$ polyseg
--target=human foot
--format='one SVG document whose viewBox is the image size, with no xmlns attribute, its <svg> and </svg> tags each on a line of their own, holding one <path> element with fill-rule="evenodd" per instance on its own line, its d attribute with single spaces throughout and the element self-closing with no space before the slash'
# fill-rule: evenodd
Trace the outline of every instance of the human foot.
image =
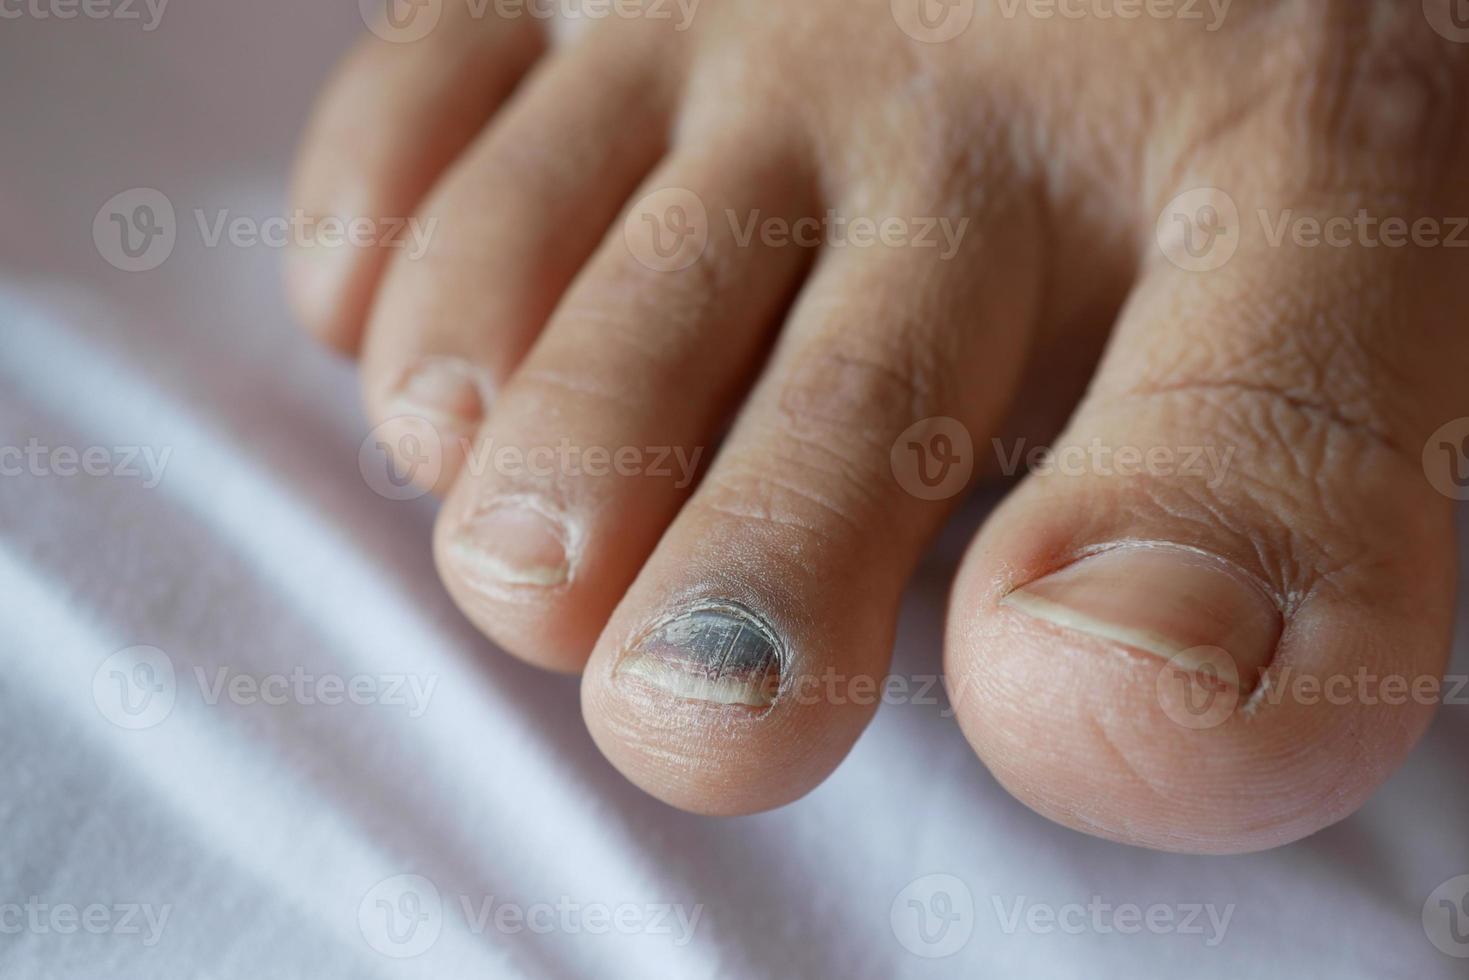
<svg viewBox="0 0 1469 980">
<path fill-rule="evenodd" d="M 1399 764 L 1433 712 L 1426 699 L 1300 697 L 1300 677 L 1437 677 L 1452 620 L 1452 506 L 1424 477 L 1419 449 L 1465 406 L 1464 256 L 1444 241 L 1373 248 L 1360 221 L 1313 241 L 1310 222 L 1359 215 L 1435 221 L 1465 210 L 1449 193 L 1463 162 L 1467 54 L 1413 4 L 1280 0 L 1139 19 L 1100 16 L 1110 5 L 1071 5 L 1081 16 L 1044 16 L 1045 5 L 894 0 L 704 0 L 703 4 L 628 3 L 555 45 L 530 9 L 447 1 L 361 45 L 323 98 L 298 169 L 297 204 L 315 214 L 436 219 L 429 252 L 416 258 L 377 247 L 293 257 L 292 296 L 315 333 L 360 357 L 368 411 L 397 440 L 444 447 L 425 480 L 447 496 L 434 541 L 444 581 L 470 619 L 512 653 L 554 670 L 584 671 L 583 712 L 600 747 L 630 779 L 674 805 L 706 813 L 746 813 L 795 800 L 831 772 L 868 721 L 888 660 L 901 588 L 965 482 L 941 468 L 968 440 L 982 449 L 1015 417 L 1066 418 L 1104 342 L 1107 353 L 1055 447 L 1082 467 L 1050 466 L 1018 487 L 973 543 L 954 589 L 946 649 L 947 682 L 963 731 L 1002 783 L 1042 813 L 1090 833 L 1170 850 L 1239 851 L 1286 843 L 1347 815 Z M 1214 451 L 1214 474 L 1187 463 Z"/>
</svg>

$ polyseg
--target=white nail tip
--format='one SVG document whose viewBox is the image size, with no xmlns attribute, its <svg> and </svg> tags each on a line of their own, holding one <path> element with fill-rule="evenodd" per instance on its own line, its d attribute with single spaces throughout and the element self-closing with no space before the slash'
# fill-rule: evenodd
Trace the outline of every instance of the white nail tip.
<svg viewBox="0 0 1469 980">
<path fill-rule="evenodd" d="M 1079 612 L 1061 604 L 1040 597 L 1021 589 L 1009 594 L 999 601 L 1001 606 L 1012 608 L 1029 616 L 1069 630 L 1082 633 L 1144 651 L 1166 659 L 1173 658 L 1190 649 L 1155 632 L 1122 626 Z"/>
<path fill-rule="evenodd" d="M 459 542 L 452 546 L 451 551 L 455 565 L 469 580 L 486 582 L 507 586 L 551 588 L 566 584 L 570 578 L 569 562 L 558 565 L 520 565 L 507 562 L 480 548 L 465 542 Z"/>
<path fill-rule="evenodd" d="M 620 675 L 634 678 L 681 699 L 707 702 L 722 705 L 739 705 L 756 708 L 769 707 L 773 702 L 763 684 L 746 682 L 732 678 L 712 678 L 662 666 L 649 658 L 631 658 L 617 670 Z"/>
</svg>

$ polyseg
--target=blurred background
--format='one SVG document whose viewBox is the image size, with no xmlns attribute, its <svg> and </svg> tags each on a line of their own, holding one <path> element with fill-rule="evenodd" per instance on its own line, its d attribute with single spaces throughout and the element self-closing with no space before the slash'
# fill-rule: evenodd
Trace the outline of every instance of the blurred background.
<svg viewBox="0 0 1469 980">
<path fill-rule="evenodd" d="M 354 1 L 296 2 L 0 0 L 0 444 L 9 462 L 0 486 L 0 975 L 7 978 L 746 977 L 1458 977 L 1469 975 L 1469 906 L 1460 932 L 1433 928 L 1430 912 L 1469 893 L 1469 687 L 1445 709 L 1407 767 L 1357 816 L 1293 847 L 1243 858 L 1189 858 L 1139 851 L 1080 836 L 1032 816 L 994 783 L 950 720 L 938 689 L 888 705 L 834 778 L 806 800 L 770 815 L 715 821 L 674 812 L 628 786 L 597 753 L 581 724 L 576 681 L 543 675 L 498 653 L 458 616 L 433 574 L 429 544 L 434 504 L 376 493 L 358 452 L 366 435 L 351 367 L 312 345 L 291 321 L 280 294 L 278 247 L 212 238 L 222 219 L 261 228 L 289 217 L 285 188 L 294 142 L 327 71 L 365 26 Z M 895 668 L 914 692 L 937 677 L 944 592 L 963 543 L 985 513 L 983 499 L 969 507 L 924 567 L 907 600 Z M 1453 672 L 1469 672 L 1462 634 Z"/>
</svg>

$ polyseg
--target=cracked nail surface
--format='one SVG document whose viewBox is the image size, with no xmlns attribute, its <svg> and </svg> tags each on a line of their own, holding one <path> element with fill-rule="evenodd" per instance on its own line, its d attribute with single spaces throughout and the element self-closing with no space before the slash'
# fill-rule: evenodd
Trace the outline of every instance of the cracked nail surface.
<svg viewBox="0 0 1469 980">
<path fill-rule="evenodd" d="M 781 645 L 774 631 L 749 609 L 733 603 L 710 603 L 670 618 L 649 630 L 626 652 L 615 671 L 618 677 L 633 678 L 681 699 L 762 709 L 772 705 L 778 693 L 782 667 Z"/>
</svg>

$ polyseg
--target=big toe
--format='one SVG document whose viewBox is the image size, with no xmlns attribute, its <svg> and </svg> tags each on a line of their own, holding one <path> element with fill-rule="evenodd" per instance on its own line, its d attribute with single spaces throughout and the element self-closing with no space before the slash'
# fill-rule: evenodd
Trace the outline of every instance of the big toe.
<svg viewBox="0 0 1469 980">
<path fill-rule="evenodd" d="M 1087 833 L 1168 850 L 1239 853 L 1287 843 L 1345 817 L 1362 804 L 1405 756 L 1434 713 L 1453 617 L 1454 554 L 1451 501 L 1424 474 L 1420 450 L 1455 412 L 1457 384 L 1428 335 L 1449 336 L 1449 261 L 1442 257 L 1369 261 L 1364 251 L 1268 250 L 1248 241 L 1230 265 L 1203 278 L 1159 262 L 1138 286 L 1090 396 L 1050 455 L 992 518 L 970 551 L 954 593 L 945 659 L 958 719 L 979 754 L 1005 786 L 1041 813 Z"/>
</svg>

